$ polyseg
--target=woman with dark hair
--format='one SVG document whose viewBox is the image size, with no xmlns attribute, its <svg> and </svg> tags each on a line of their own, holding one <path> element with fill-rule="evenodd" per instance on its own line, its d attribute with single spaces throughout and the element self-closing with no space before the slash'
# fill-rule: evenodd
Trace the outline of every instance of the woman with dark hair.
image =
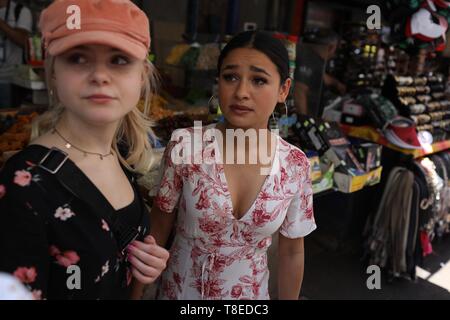
<svg viewBox="0 0 450 320">
<path fill-rule="evenodd" d="M 277 104 L 284 104 L 290 88 L 288 52 L 280 41 L 265 33 L 252 31 L 242 33 L 233 38 L 222 51 L 218 62 L 219 84 L 219 102 L 226 122 L 197 130 L 192 128 L 175 131 L 165 153 L 162 181 L 152 211 L 153 224 L 150 232 L 160 246 L 166 245 L 176 218 L 176 231 L 167 268 L 162 277 L 158 298 L 163 299 L 269 299 L 268 284 L 267 250 L 271 243 L 272 235 L 279 230 L 279 299 L 298 299 L 302 280 L 304 263 L 303 238 L 316 228 L 313 216 L 312 195 L 308 160 L 304 153 L 267 129 L 269 119 Z M 200 142 L 198 132 L 203 132 Z M 177 215 L 172 214 L 178 206 Z"/>
</svg>

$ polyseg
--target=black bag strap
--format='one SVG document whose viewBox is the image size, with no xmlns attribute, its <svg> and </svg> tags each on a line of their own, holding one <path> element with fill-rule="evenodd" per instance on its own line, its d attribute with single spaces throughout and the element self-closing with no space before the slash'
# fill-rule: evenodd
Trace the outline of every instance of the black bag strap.
<svg viewBox="0 0 450 320">
<path fill-rule="evenodd" d="M 67 153 L 55 147 L 50 149 L 42 146 L 32 145 L 28 148 L 33 148 L 36 160 L 36 167 L 55 177 L 56 180 L 68 191 L 79 199 L 85 202 L 92 210 L 91 210 L 98 218 L 103 219 L 107 222 L 117 241 L 120 250 L 123 254 L 127 246 L 138 237 L 145 234 L 148 230 L 142 230 L 140 226 L 136 228 L 132 227 L 125 227 L 121 225 L 118 219 L 115 219 L 116 213 L 114 209 L 107 200 L 83 172 L 70 160 Z M 141 214 L 140 221 L 144 221 L 145 209 L 141 205 Z M 133 189 L 139 199 L 135 184 L 132 182 Z"/>
</svg>

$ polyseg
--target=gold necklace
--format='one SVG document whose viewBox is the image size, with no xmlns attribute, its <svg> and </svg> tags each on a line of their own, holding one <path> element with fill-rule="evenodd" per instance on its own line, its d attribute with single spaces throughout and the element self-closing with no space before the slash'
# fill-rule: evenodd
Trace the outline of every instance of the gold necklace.
<svg viewBox="0 0 450 320">
<path fill-rule="evenodd" d="M 98 153 L 94 152 L 90 152 L 82 149 L 74 145 L 63 136 L 62 135 L 55 127 L 53 130 L 53 133 L 56 133 L 61 139 L 65 141 L 66 145 L 65 143 L 66 150 L 67 149 L 73 148 L 81 152 L 86 156 L 89 154 L 99 156 L 102 161 L 103 159 L 104 158 L 113 155 L 112 149 L 109 153 L 105 154 Z"/>
</svg>

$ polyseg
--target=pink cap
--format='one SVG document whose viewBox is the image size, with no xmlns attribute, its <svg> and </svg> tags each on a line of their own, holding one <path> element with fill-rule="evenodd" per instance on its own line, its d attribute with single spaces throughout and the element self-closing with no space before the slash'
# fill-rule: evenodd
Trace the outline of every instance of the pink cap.
<svg viewBox="0 0 450 320">
<path fill-rule="evenodd" d="M 97 44 L 110 46 L 121 50 L 139 59 L 146 59 L 150 46 L 150 30 L 149 21 L 145 13 L 129 0 L 56 0 L 41 13 L 39 25 L 43 35 L 46 52 L 54 56 L 58 55 L 74 47 L 86 44 Z M 77 20 L 72 18 L 75 12 L 79 12 L 79 27 L 74 24 Z"/>
</svg>

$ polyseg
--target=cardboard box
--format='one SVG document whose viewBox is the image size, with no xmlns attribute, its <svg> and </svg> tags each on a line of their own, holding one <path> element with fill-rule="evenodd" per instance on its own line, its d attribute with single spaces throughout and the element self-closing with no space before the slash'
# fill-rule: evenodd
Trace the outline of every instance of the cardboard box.
<svg viewBox="0 0 450 320">
<path fill-rule="evenodd" d="M 382 146 L 377 144 L 371 143 L 362 143 L 353 145 L 353 149 L 356 156 L 367 172 L 376 168 L 381 165 L 381 158 Z"/>
<path fill-rule="evenodd" d="M 350 193 L 358 191 L 362 189 L 366 186 L 371 186 L 376 184 L 380 182 L 381 178 L 382 167 L 379 167 L 367 173 L 353 176 L 339 172 L 334 172 L 334 180 L 339 191 L 346 193 Z"/>
<path fill-rule="evenodd" d="M 322 177 L 322 173 L 320 165 L 320 159 L 317 153 L 312 151 L 307 151 L 306 154 L 308 158 L 310 165 L 310 173 L 311 181 L 314 182 L 319 181 Z"/>
<path fill-rule="evenodd" d="M 316 194 L 333 188 L 333 180 L 334 168 L 334 164 L 330 163 L 328 167 L 329 168 L 324 169 L 323 171 L 322 178 L 318 181 L 312 184 L 313 193 Z"/>
</svg>

